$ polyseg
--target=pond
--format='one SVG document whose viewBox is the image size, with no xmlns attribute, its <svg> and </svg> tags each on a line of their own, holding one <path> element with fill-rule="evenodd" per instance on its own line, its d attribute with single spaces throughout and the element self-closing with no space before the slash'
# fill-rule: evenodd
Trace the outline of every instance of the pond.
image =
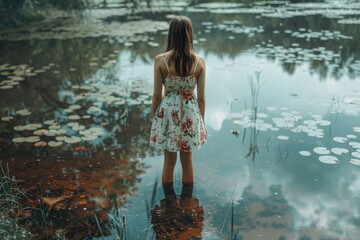
<svg viewBox="0 0 360 240">
<path fill-rule="evenodd" d="M 357 239 L 360 233 L 360 44 L 360 4 L 352 1 L 319 1 L 300 3 L 293 1 L 201 2 L 195 1 L 153 1 L 139 2 L 114 0 L 95 3 L 79 13 L 65 14 L 53 11 L 42 21 L 0 31 L 0 163 L 17 179 L 26 196 L 21 202 L 20 223 L 36 234 L 34 239 L 45 239 L 61 233 L 68 239 L 274 239 Z M 194 152 L 195 183 L 192 198 L 166 200 L 161 186 L 162 152 L 149 147 L 153 65 L 153 58 L 164 49 L 169 19 L 178 13 L 192 18 L 194 29 L 195 49 L 207 62 L 205 123 L 208 131 L 208 142 L 198 151 Z M 175 192 L 181 193 L 181 168 L 178 162 L 175 174 Z"/>
</svg>

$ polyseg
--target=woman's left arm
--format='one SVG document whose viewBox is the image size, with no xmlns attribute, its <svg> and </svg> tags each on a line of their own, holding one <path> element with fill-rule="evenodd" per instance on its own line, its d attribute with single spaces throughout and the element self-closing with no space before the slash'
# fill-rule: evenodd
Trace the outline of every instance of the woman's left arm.
<svg viewBox="0 0 360 240">
<path fill-rule="evenodd" d="M 152 116 L 154 119 L 156 111 L 162 100 L 162 84 L 163 78 L 160 67 L 161 65 L 162 56 L 160 55 L 159 55 L 155 58 L 154 65 L 154 89 L 152 99 Z"/>
</svg>

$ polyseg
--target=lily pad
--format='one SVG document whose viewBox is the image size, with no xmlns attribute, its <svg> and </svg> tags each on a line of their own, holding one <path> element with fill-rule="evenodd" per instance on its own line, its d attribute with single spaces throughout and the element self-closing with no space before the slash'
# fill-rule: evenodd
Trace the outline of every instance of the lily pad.
<svg viewBox="0 0 360 240">
<path fill-rule="evenodd" d="M 34 146 L 39 147 L 43 147 L 47 146 L 47 143 L 44 141 L 38 141 L 40 142 L 36 142 L 34 145 Z"/>
<path fill-rule="evenodd" d="M 43 122 L 45 123 L 43 124 L 48 125 L 52 125 L 57 123 L 56 120 L 47 120 Z"/>
<path fill-rule="evenodd" d="M 30 136 L 25 138 L 25 142 L 32 143 L 40 141 L 40 140 L 39 136 Z"/>
<path fill-rule="evenodd" d="M 322 154 L 326 155 L 324 154 L 328 154 L 330 153 L 330 149 L 329 151 L 326 147 L 316 147 L 312 150 L 316 153 L 318 154 Z"/>
<path fill-rule="evenodd" d="M 237 125 L 241 125 L 240 126 L 244 123 L 240 120 L 234 120 L 233 123 Z"/>
<path fill-rule="evenodd" d="M 360 159 L 351 159 L 350 158 L 349 163 L 355 165 L 360 166 Z"/>
<path fill-rule="evenodd" d="M 16 111 L 16 113 L 22 116 L 27 116 L 31 114 L 31 112 L 26 109 L 24 109 Z"/>
<path fill-rule="evenodd" d="M 76 136 L 71 136 L 73 137 L 67 138 L 66 137 L 65 142 L 68 143 L 77 143 L 81 141 L 81 138 Z"/>
<path fill-rule="evenodd" d="M 14 118 L 11 116 L 4 116 L 6 117 L 2 117 L 1 120 L 4 121 L 10 121 Z"/>
<path fill-rule="evenodd" d="M 60 129 L 61 127 L 61 126 L 57 124 L 52 124 L 54 125 L 50 125 L 49 128 L 49 129 L 54 130 Z"/>
<path fill-rule="evenodd" d="M 23 126 L 21 125 L 17 125 L 19 126 L 15 126 L 13 129 L 16 131 L 24 131 L 25 130 Z"/>
<path fill-rule="evenodd" d="M 349 145 L 354 148 L 360 148 L 360 142 L 349 142 Z"/>
<path fill-rule="evenodd" d="M 351 155 L 356 158 L 359 158 L 360 160 L 360 152 L 359 152 L 355 151 L 357 152 L 352 152 Z"/>
<path fill-rule="evenodd" d="M 349 134 L 345 136 L 348 138 L 351 139 L 357 139 L 357 136 L 352 134 Z"/>
<path fill-rule="evenodd" d="M 280 135 L 276 137 L 278 138 L 276 139 L 283 140 L 289 140 L 289 137 L 287 136 Z"/>
<path fill-rule="evenodd" d="M 34 135 L 42 136 L 47 134 L 48 132 L 48 130 L 46 129 L 39 129 L 33 132 Z"/>
<path fill-rule="evenodd" d="M 81 109 L 81 106 L 79 105 L 72 105 L 68 107 L 69 109 L 76 110 Z"/>
<path fill-rule="evenodd" d="M 80 138 L 83 140 L 87 141 L 91 141 L 97 139 L 97 135 L 93 135 L 90 134 L 86 135 Z"/>
<path fill-rule="evenodd" d="M 333 139 L 335 142 L 344 143 L 347 141 L 347 138 L 343 137 L 334 137 Z"/>
<path fill-rule="evenodd" d="M 26 140 L 25 139 L 24 137 L 15 137 L 17 138 L 13 138 L 12 141 L 15 143 L 22 143 Z"/>
<path fill-rule="evenodd" d="M 303 156 L 311 156 L 311 153 L 308 151 L 299 151 L 299 154 Z"/>
<path fill-rule="evenodd" d="M 349 150 L 345 148 L 331 148 L 331 152 L 335 153 L 333 154 L 341 155 L 345 154 L 349 152 Z"/>
<path fill-rule="evenodd" d="M 327 164 L 335 164 L 339 163 L 339 159 L 337 157 L 330 155 L 323 155 L 325 156 L 320 156 L 319 159 L 320 162 Z"/>
<path fill-rule="evenodd" d="M 24 127 L 24 130 L 35 130 L 43 126 L 40 124 L 32 123 L 34 124 L 28 124 L 22 127 Z"/>
<path fill-rule="evenodd" d="M 53 147 L 58 147 L 62 145 L 62 142 L 56 141 L 50 141 L 49 143 L 48 141 L 48 146 Z"/>
<path fill-rule="evenodd" d="M 81 118 L 79 115 L 75 114 L 73 115 L 68 116 L 68 119 L 73 120 L 77 120 Z"/>
<path fill-rule="evenodd" d="M 353 127 L 353 131 L 356 132 L 360 133 L 360 127 Z"/>
</svg>

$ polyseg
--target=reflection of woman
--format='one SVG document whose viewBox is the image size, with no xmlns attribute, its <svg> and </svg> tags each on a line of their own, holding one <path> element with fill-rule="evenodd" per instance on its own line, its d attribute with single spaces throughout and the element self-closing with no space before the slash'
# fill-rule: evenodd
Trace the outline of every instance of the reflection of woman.
<svg viewBox="0 0 360 240">
<path fill-rule="evenodd" d="M 192 196 L 193 185 L 183 185 L 182 192 L 179 198 L 176 196 L 173 188 L 168 186 L 163 186 L 165 198 L 160 201 L 160 205 L 155 206 L 151 213 L 151 221 L 157 239 L 170 239 L 174 240 L 176 239 L 180 240 L 187 239 L 201 239 L 201 235 L 204 217 L 204 211 L 202 206 L 199 206 L 199 201 Z"/>
<path fill-rule="evenodd" d="M 191 20 L 184 16 L 177 16 L 171 20 L 168 34 L 167 47 L 166 52 L 156 56 L 154 66 L 154 90 L 152 104 L 153 121 L 151 129 L 150 144 L 164 150 L 164 164 L 162 176 L 162 180 L 163 184 L 171 185 L 173 182 L 173 175 L 178 151 L 180 151 L 180 157 L 182 168 L 182 180 L 184 184 L 192 184 L 194 180 L 192 157 L 192 151 L 200 148 L 206 141 L 206 132 L 204 123 L 205 105 L 205 63 L 204 59 L 196 54 L 193 48 L 193 37 Z M 194 92 L 195 86 L 197 89 L 197 97 Z M 161 94 L 164 86 L 165 93 Z"/>
</svg>

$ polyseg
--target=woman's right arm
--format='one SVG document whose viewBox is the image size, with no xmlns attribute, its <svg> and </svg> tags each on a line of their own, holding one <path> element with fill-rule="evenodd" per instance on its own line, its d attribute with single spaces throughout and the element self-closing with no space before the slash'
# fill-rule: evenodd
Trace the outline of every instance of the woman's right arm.
<svg viewBox="0 0 360 240">
<path fill-rule="evenodd" d="M 206 70 L 206 66 L 205 61 L 203 58 L 199 58 L 199 64 L 201 67 L 201 71 L 198 77 L 197 78 L 197 98 L 200 111 L 201 114 L 203 119 L 204 119 L 205 113 L 205 86 Z"/>
<path fill-rule="evenodd" d="M 153 119 L 155 117 L 155 113 L 158 107 L 162 100 L 162 83 L 163 79 L 160 67 L 162 58 L 161 55 L 159 55 L 155 58 L 154 65 L 154 87 L 152 99 L 152 115 Z"/>
</svg>

